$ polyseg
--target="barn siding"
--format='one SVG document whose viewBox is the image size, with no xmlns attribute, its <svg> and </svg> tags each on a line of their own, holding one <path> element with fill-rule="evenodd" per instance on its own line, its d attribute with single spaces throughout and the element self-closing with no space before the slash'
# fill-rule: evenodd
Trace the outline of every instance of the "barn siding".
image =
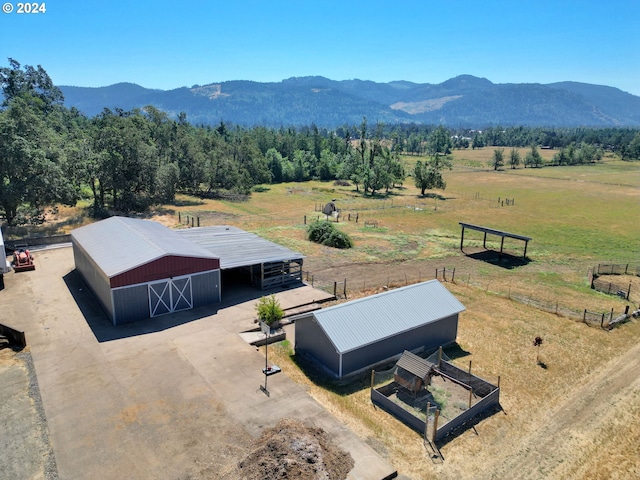
<svg viewBox="0 0 640 480">
<path fill-rule="evenodd" d="M 454 342 L 457 336 L 458 314 L 433 322 L 428 323 L 417 328 L 351 351 L 343 354 L 342 376 L 347 375 L 372 366 L 402 354 L 404 350 L 416 350 L 421 348 L 428 349 L 434 348 Z"/>
<path fill-rule="evenodd" d="M 112 318 L 114 325 L 126 323 L 150 317 L 148 286 L 147 284 L 129 286 L 113 290 L 114 314 Z"/>
<path fill-rule="evenodd" d="M 220 270 L 216 270 L 214 271 L 191 275 L 192 283 L 193 306 L 194 308 L 212 303 L 219 302 L 221 297 L 220 288 L 221 283 L 220 276 Z"/>
<path fill-rule="evenodd" d="M 113 319 L 113 308 L 111 300 L 111 290 L 108 277 L 102 271 L 82 247 L 72 238 L 73 250 L 74 258 L 76 269 L 80 274 L 85 282 L 89 287 L 107 314 L 110 319 Z"/>
<path fill-rule="evenodd" d="M 113 300 L 115 312 L 115 319 L 113 320 L 115 325 L 150 318 L 149 291 L 149 283 L 134 285 L 113 289 Z M 191 275 L 191 285 L 193 308 L 212 303 L 218 302 L 220 298 L 219 288 L 220 282 L 220 270 Z M 158 281 L 168 280 L 165 278 Z"/>
<path fill-rule="evenodd" d="M 298 318 L 295 322 L 295 350 L 312 357 L 337 376 L 339 373 L 339 355 L 334 347 L 320 327 L 314 317 L 310 316 Z"/>
<path fill-rule="evenodd" d="M 113 288 L 144 283 L 158 280 L 220 269 L 220 264 L 219 259 L 197 258 L 169 255 L 111 277 L 111 287 Z"/>
</svg>

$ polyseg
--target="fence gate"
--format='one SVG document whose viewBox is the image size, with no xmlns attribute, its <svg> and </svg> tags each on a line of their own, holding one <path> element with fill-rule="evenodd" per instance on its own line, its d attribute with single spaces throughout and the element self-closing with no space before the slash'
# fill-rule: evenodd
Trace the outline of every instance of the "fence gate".
<svg viewBox="0 0 640 480">
<path fill-rule="evenodd" d="M 170 279 L 165 281 L 150 283 L 148 286 L 150 313 L 150 317 L 154 317 L 177 311 L 186 310 L 192 308 L 193 304 L 191 284 L 191 276 L 186 278 Z"/>
</svg>

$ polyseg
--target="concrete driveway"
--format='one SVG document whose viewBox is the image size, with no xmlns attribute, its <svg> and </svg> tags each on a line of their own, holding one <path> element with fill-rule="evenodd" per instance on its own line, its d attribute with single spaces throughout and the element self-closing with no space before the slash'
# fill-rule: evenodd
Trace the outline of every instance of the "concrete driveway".
<svg viewBox="0 0 640 480">
<path fill-rule="evenodd" d="M 352 454 L 356 464 L 349 477 L 354 480 L 394 478 L 396 470 L 284 374 L 269 377 L 270 398 L 262 392 L 264 356 L 241 339 L 238 333 L 254 326 L 253 301 L 236 304 L 225 303 L 115 328 L 111 325 L 75 273 L 71 247 L 34 252 L 37 271 L 5 275 L 6 290 L 0 295 L 0 311 L 7 324 L 25 331 L 34 361 L 60 479 L 166 479 L 235 478 L 235 465 L 251 449 L 250 440 L 283 417 L 296 418 L 325 429 L 340 447 Z M 287 308 L 321 299 L 323 293 L 308 286 L 277 293 L 282 307 Z"/>
</svg>

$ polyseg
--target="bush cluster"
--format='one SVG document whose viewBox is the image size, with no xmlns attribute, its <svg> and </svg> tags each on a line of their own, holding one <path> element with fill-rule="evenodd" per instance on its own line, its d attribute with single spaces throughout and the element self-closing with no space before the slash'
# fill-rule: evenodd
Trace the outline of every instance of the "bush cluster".
<svg viewBox="0 0 640 480">
<path fill-rule="evenodd" d="M 353 241 L 347 234 L 339 230 L 329 221 L 324 220 L 322 221 L 316 221 L 310 224 L 307 231 L 309 240 L 316 242 L 329 247 L 344 249 L 353 247 Z"/>
</svg>

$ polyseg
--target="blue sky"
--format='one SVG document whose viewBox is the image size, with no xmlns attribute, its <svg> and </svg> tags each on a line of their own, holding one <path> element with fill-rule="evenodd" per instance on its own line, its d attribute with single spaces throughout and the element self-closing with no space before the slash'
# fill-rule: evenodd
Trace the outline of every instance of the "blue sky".
<svg viewBox="0 0 640 480">
<path fill-rule="evenodd" d="M 422 83 L 439 83 L 462 73 L 484 77 L 496 83 L 546 83 L 568 80 L 613 86 L 640 96 L 640 0 L 529 1 L 525 0 L 497 1 L 321 1 L 240 0 L 210 1 L 101 1 L 47 0 L 45 14 L 16 14 L 17 2 L 12 0 L 13 13 L 0 13 L 0 65 L 8 66 L 7 57 L 12 57 L 24 65 L 42 65 L 56 84 L 96 87 L 125 81 L 151 88 L 167 89 L 232 80 L 278 81 L 294 76 L 319 75 L 338 80 L 357 78 L 382 82 L 404 80 Z"/>
</svg>

